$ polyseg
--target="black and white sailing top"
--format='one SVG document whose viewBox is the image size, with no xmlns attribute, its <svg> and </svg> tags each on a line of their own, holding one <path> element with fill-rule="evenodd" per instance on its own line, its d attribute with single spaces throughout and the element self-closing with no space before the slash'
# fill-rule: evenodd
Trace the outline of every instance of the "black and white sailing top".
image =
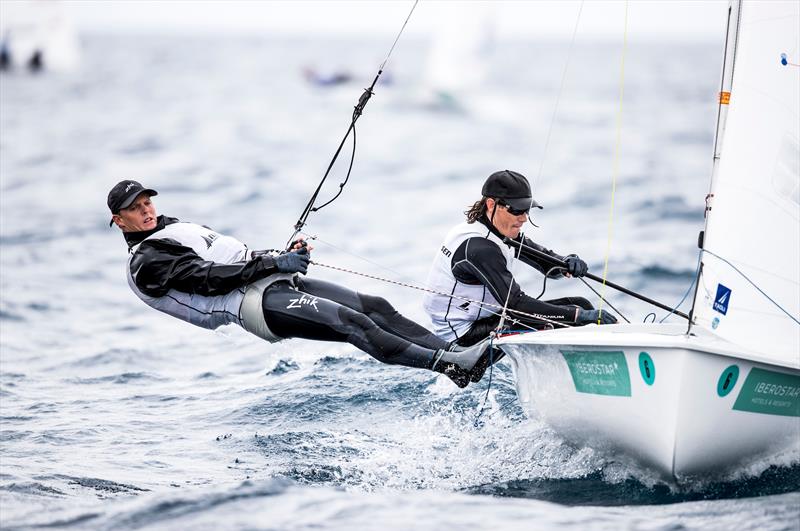
<svg viewBox="0 0 800 531">
<path fill-rule="evenodd" d="M 247 286 L 268 277 L 274 280 L 293 277 L 279 274 L 273 258 L 267 254 L 252 258 L 246 245 L 235 238 L 218 233 L 206 227 L 192 223 L 181 222 L 175 218 L 159 216 L 156 228 L 150 231 L 124 233 L 131 254 L 128 261 L 127 274 L 129 286 L 138 297 L 151 307 L 192 324 L 209 329 L 215 329 L 226 324 L 238 324 L 251 331 L 240 314 Z M 257 312 L 261 311 L 259 302 Z"/>
<path fill-rule="evenodd" d="M 516 252 L 503 241 L 503 237 L 485 216 L 474 223 L 463 222 L 450 230 L 434 259 L 426 285 L 439 293 L 425 295 L 424 307 L 432 321 L 435 333 L 443 339 L 451 341 L 459 338 L 467 332 L 475 321 L 500 312 L 508 297 L 508 310 L 516 310 L 555 321 L 573 323 L 576 315 L 575 307 L 559 306 L 538 300 L 525 294 L 514 279 L 510 269 Z M 565 258 L 520 235 L 517 241 L 562 260 Z M 540 262 L 523 256 L 519 259 L 546 275 L 549 267 L 544 261 Z M 549 278 L 557 278 L 562 276 L 561 270 L 550 272 Z"/>
</svg>

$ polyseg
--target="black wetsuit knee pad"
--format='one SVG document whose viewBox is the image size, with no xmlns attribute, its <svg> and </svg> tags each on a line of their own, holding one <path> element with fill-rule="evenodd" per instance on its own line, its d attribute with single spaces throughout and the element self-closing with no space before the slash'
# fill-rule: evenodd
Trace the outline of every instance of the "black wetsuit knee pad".
<svg viewBox="0 0 800 531">
<path fill-rule="evenodd" d="M 366 331 L 378 326 L 367 316 L 361 313 L 345 307 L 339 307 L 338 312 L 339 318 L 343 325 L 352 327 Z"/>
<path fill-rule="evenodd" d="M 372 313 L 376 313 L 389 316 L 397 312 L 395 309 L 387 300 L 382 297 L 362 294 L 359 294 L 359 299 L 361 302 L 364 312 L 368 314 Z"/>
</svg>

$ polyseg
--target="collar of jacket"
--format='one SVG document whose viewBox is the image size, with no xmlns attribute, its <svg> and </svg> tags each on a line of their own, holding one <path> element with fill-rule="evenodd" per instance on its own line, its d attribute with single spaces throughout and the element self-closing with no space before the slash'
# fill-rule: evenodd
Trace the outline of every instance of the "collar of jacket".
<svg viewBox="0 0 800 531">
<path fill-rule="evenodd" d="M 485 213 L 476 220 L 484 225 L 489 230 L 501 240 L 503 240 L 506 238 L 503 234 L 499 232 L 486 215 Z M 513 240 L 518 242 L 522 242 L 523 234 L 521 231 L 520 234 Z"/>
<path fill-rule="evenodd" d="M 167 225 L 178 222 L 179 218 L 168 217 L 160 214 L 157 218 L 157 224 L 155 228 L 147 231 L 122 232 L 128 246 L 129 251 L 136 245 L 140 243 L 145 239 L 155 233 L 161 230 Z"/>
</svg>

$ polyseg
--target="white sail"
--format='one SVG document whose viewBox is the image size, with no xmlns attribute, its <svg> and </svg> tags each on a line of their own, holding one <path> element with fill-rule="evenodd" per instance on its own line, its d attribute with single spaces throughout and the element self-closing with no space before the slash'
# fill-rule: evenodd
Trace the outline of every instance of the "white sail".
<svg viewBox="0 0 800 531">
<path fill-rule="evenodd" d="M 79 65 L 80 57 L 78 39 L 63 3 L 57 0 L 19 0 L 12 2 L 3 2 L 0 18 L 0 43 L 5 47 L 13 65 L 18 68 L 29 65 L 34 56 L 38 54 L 41 67 L 47 70 L 57 70 L 64 71 L 71 70 Z"/>
<path fill-rule="evenodd" d="M 800 195 L 800 66 L 800 1 L 742 2 L 738 24 L 738 39 L 732 73 L 729 106 L 718 166 L 715 170 L 709 198 L 700 277 L 693 310 L 693 323 L 711 331 L 728 341 L 764 355 L 780 364 L 797 366 L 800 361 Z"/>
</svg>

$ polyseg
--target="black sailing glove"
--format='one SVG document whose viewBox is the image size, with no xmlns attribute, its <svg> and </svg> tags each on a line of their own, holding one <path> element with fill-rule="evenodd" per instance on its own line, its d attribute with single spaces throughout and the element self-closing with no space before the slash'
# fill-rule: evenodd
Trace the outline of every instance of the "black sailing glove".
<svg viewBox="0 0 800 531">
<path fill-rule="evenodd" d="M 583 325 L 593 323 L 597 323 L 600 318 L 600 324 L 613 324 L 617 323 L 617 319 L 608 311 L 590 310 L 579 309 L 576 321 L 577 325 Z"/>
<path fill-rule="evenodd" d="M 304 239 L 300 238 L 299 239 L 292 241 L 287 248 L 287 252 L 288 251 L 294 250 L 295 246 L 299 244 L 304 248 L 308 246 L 307 242 Z"/>
<path fill-rule="evenodd" d="M 304 247 L 299 250 L 285 253 L 274 258 L 275 265 L 280 273 L 299 273 L 306 274 L 310 260 L 310 256 L 306 248 Z"/>
<path fill-rule="evenodd" d="M 575 254 L 571 254 L 564 258 L 567 266 L 568 273 L 574 277 L 581 277 L 587 272 L 588 268 L 587 264 Z"/>
</svg>

